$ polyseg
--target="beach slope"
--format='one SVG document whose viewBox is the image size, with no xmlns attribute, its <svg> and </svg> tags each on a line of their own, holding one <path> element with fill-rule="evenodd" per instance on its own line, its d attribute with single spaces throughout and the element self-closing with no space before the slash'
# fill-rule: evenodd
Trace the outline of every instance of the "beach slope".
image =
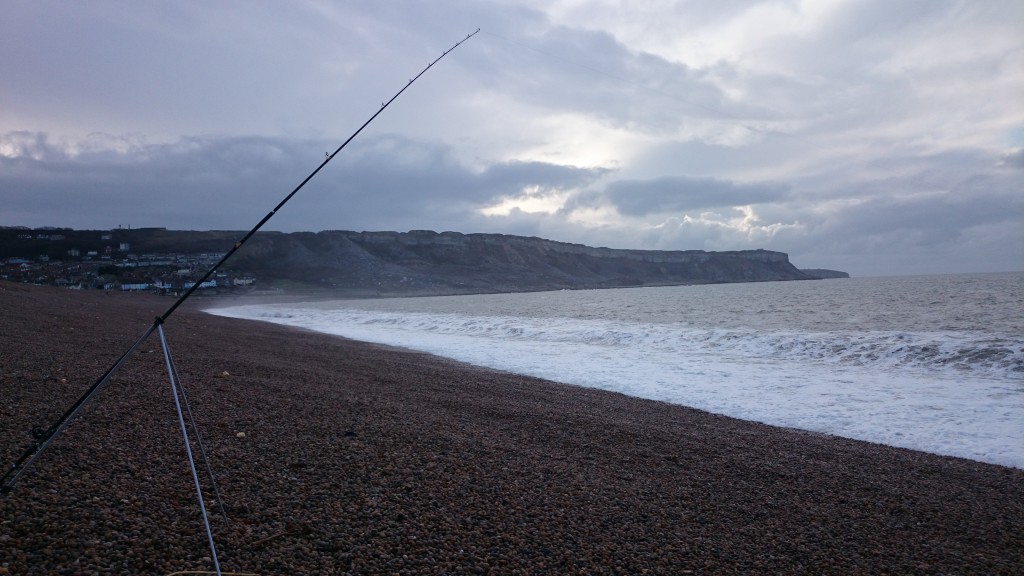
<svg viewBox="0 0 1024 576">
<path fill-rule="evenodd" d="M 185 306 L 166 322 L 167 337 L 228 509 L 227 520 L 218 513 L 208 479 L 204 488 L 223 571 L 265 574 L 630 574 L 813 573 L 817 574 L 938 573 L 1024 574 L 1024 471 L 742 421 L 681 407 L 462 365 L 445 359 L 281 327 L 202 314 L 200 299 Z M 154 335 L 4 499 L 0 497 L 0 574 L 153 574 L 212 569 L 159 341 Z M 31 428 L 50 426 L 172 302 L 157 297 L 69 291 L 0 282 L 0 459 L 5 467 L 29 444 Z"/>
</svg>

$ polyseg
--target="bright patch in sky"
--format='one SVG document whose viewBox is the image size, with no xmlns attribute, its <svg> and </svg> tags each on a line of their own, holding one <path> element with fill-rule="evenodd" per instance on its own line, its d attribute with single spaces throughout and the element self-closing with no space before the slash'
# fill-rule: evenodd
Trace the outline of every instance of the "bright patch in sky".
<svg viewBox="0 0 1024 576">
<path fill-rule="evenodd" d="M 516 211 L 531 214 L 541 213 L 546 214 L 552 214 L 561 209 L 571 192 L 556 190 L 546 190 L 538 186 L 530 186 L 522 190 L 520 195 L 503 199 L 494 205 L 484 208 L 480 212 L 486 216 L 506 216 Z"/>
</svg>

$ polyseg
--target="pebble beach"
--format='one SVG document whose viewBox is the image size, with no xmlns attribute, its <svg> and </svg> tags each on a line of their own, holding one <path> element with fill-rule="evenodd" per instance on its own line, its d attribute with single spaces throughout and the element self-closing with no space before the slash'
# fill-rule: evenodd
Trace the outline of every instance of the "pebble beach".
<svg viewBox="0 0 1024 576">
<path fill-rule="evenodd" d="M 212 316 L 201 311 L 214 300 L 196 297 L 176 312 L 163 327 L 205 445 L 227 514 L 221 513 L 208 478 L 200 476 L 222 571 L 228 574 L 1024 574 L 1024 470 L 737 420 L 688 408 L 469 366 L 441 358 L 263 323 Z M 193 485 L 159 339 L 153 334 L 0 502 L 0 574 L 166 574 L 214 570 Z M 32 428 L 50 426 L 172 304 L 171 298 L 40 287 L 0 282 L 0 462 L 6 469 L 30 443 Z"/>
</svg>

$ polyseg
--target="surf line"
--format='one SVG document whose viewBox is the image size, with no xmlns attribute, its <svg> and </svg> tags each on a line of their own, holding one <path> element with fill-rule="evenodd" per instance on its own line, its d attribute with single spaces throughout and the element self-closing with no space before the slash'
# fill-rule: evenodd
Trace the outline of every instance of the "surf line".
<svg viewBox="0 0 1024 576">
<path fill-rule="evenodd" d="M 479 28 L 444 52 L 413 77 L 372 115 L 350 136 L 331 153 L 247 233 L 232 245 L 230 250 L 184 293 L 161 315 L 155 318 L 154 322 L 74 404 L 56 421 L 47 428 L 34 428 L 31 433 L 33 442 L 0 478 L 0 494 L 8 495 L 25 472 L 45 451 L 89 401 L 98 393 L 145 340 L 155 332 L 159 333 L 166 355 L 168 351 L 162 326 L 173 313 L 236 252 L 259 230 L 343 149 L 415 82 L 442 59 L 459 46 L 480 32 Z M 168 372 L 177 405 L 180 384 L 168 357 Z M 204 506 L 197 478 L 196 485 L 200 506 Z M 188 447 L 188 435 L 182 422 L 182 431 Z M 211 550 L 214 544 L 210 536 Z M 217 557 L 214 549 L 213 558 Z"/>
</svg>

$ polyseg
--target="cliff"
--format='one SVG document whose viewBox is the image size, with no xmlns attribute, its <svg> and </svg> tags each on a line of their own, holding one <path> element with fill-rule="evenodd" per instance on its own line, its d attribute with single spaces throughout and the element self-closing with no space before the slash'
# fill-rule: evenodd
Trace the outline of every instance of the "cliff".
<svg viewBox="0 0 1024 576">
<path fill-rule="evenodd" d="M 259 288 L 325 289 L 351 296 L 453 294 L 812 279 L 819 271 L 801 272 L 790 263 L 785 253 L 759 250 L 725 252 L 627 250 L 591 247 L 524 236 L 423 231 L 399 232 L 324 231 L 295 233 L 259 232 L 218 271 L 237 276 L 254 276 Z M 0 228 L 0 263 L 7 262 L 0 277 L 26 277 L 35 282 L 59 281 L 72 285 L 95 285 L 100 278 L 131 282 L 179 281 L 201 275 L 245 233 L 237 231 L 183 231 L 158 228 L 98 230 Z"/>
<path fill-rule="evenodd" d="M 327 231 L 318 233 L 261 233 L 254 236 L 229 262 L 230 268 L 249 272 L 260 278 L 287 279 L 353 294 L 437 294 L 486 293 L 543 290 L 811 279 L 792 265 L 785 253 L 760 250 L 726 252 L 625 250 L 590 247 L 535 238 L 495 234 L 436 233 L 432 231 L 380 232 Z"/>
<path fill-rule="evenodd" d="M 849 273 L 840 271 L 825 269 L 801 269 L 801 272 L 815 279 L 833 279 L 850 278 Z"/>
</svg>

